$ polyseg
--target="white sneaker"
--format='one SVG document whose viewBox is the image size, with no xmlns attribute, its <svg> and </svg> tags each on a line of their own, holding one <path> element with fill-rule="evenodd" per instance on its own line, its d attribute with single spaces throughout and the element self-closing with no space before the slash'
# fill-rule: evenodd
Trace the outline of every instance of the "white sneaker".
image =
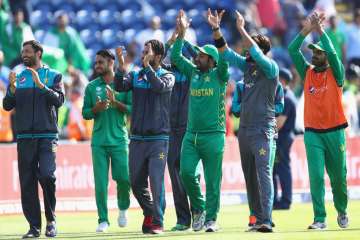
<svg viewBox="0 0 360 240">
<path fill-rule="evenodd" d="M 216 223 L 215 221 L 209 221 L 205 223 L 205 232 L 216 232 L 220 229 L 219 228 Z"/>
<path fill-rule="evenodd" d="M 343 228 L 347 228 L 349 225 L 349 220 L 347 215 L 346 213 L 344 214 L 339 214 L 337 218 L 337 220 L 339 227 Z"/>
<path fill-rule="evenodd" d="M 109 228 L 109 224 L 106 222 L 101 222 L 98 226 L 96 230 L 96 232 L 107 232 L 108 228 Z"/>
<path fill-rule="evenodd" d="M 313 223 L 309 226 L 308 227 L 309 230 L 325 230 L 327 227 L 326 223 L 319 222 L 315 222 Z"/>
<path fill-rule="evenodd" d="M 201 211 L 203 212 L 193 213 L 193 220 L 192 227 L 194 231 L 199 231 L 203 229 L 206 215 L 205 212 L 206 211 Z"/>
<path fill-rule="evenodd" d="M 126 227 L 127 225 L 127 210 L 120 210 L 119 213 L 118 222 L 118 226 L 121 227 Z"/>
</svg>

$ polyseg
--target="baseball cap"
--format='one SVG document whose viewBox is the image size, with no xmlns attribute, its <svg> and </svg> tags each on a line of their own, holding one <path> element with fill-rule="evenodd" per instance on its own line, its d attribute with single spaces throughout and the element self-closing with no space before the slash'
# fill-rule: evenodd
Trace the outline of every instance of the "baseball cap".
<svg viewBox="0 0 360 240">
<path fill-rule="evenodd" d="M 208 55 L 212 57 L 217 64 L 219 59 L 219 54 L 217 49 L 214 45 L 208 44 L 202 47 L 198 47 L 198 46 L 195 47 L 198 51 Z"/>
<path fill-rule="evenodd" d="M 322 43 L 320 41 L 316 43 L 312 43 L 308 45 L 308 48 L 312 50 L 316 49 L 322 51 L 326 52 L 325 51 L 325 50 Z"/>
</svg>

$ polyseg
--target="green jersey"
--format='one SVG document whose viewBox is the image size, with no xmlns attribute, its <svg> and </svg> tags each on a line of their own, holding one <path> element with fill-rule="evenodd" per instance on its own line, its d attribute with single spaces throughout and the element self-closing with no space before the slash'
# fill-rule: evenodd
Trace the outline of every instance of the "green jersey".
<svg viewBox="0 0 360 240">
<path fill-rule="evenodd" d="M 109 106 L 109 108 L 103 111 L 94 114 L 92 109 L 96 104 L 97 99 L 99 97 L 103 100 L 107 99 L 106 90 L 106 83 L 102 77 L 98 77 L 92 81 L 88 84 L 85 90 L 84 103 L 82 110 L 82 114 L 85 119 L 89 120 L 94 118 L 94 123 L 91 144 L 98 146 L 110 146 L 119 145 L 119 143 L 128 142 L 128 136 L 126 126 L 127 118 L 126 120 L 126 115 L 130 113 L 131 109 L 131 93 L 124 93 L 114 92 L 116 100 L 126 105 L 126 112 L 122 112 L 114 106 Z M 113 89 L 113 81 L 109 86 Z"/>
<path fill-rule="evenodd" d="M 171 60 L 178 70 L 185 75 L 191 81 L 190 86 L 190 96 L 188 117 L 187 130 L 189 132 L 195 133 L 214 132 L 225 132 L 225 95 L 227 82 L 229 78 L 228 68 L 228 64 L 220 57 L 218 64 L 207 72 L 202 72 L 190 61 L 183 56 L 182 56 L 181 52 L 183 45 L 183 40 L 179 39 L 175 43 L 171 55 Z"/>
</svg>

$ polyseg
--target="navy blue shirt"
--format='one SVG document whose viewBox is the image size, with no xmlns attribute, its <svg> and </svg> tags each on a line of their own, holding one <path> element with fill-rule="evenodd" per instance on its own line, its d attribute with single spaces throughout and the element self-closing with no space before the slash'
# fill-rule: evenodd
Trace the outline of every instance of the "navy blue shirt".
<svg viewBox="0 0 360 240">
<path fill-rule="evenodd" d="M 283 126 L 279 131 L 279 139 L 289 137 L 294 138 L 295 121 L 296 117 L 296 103 L 297 101 L 295 96 L 291 89 L 285 88 L 284 89 L 284 109 L 281 115 L 283 115 L 287 116 L 287 118 Z"/>
</svg>

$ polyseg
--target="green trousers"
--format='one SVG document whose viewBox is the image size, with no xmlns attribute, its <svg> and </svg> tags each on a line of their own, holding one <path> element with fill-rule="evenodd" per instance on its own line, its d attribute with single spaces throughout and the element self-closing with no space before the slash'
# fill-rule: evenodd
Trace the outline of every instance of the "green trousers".
<svg viewBox="0 0 360 240">
<path fill-rule="evenodd" d="M 191 206 L 193 211 L 202 211 L 206 210 L 206 221 L 212 220 L 216 220 L 220 204 L 220 196 L 222 173 L 222 164 L 225 141 L 225 134 L 220 132 L 212 133 L 192 133 L 186 132 L 182 144 L 180 166 L 180 174 L 186 191 L 190 199 Z M 205 177 L 206 191 L 206 202 L 201 192 L 200 179 L 200 161 L 201 159 Z"/>
<path fill-rule="evenodd" d="M 333 195 L 333 199 L 335 207 L 338 213 L 346 213 L 348 199 L 347 194 L 347 186 L 346 175 L 347 171 L 346 166 L 346 146 L 345 133 L 344 129 L 341 129 L 325 133 L 317 133 L 309 131 L 305 131 L 304 139 L 306 150 L 310 183 L 310 188 L 312 199 L 314 215 L 314 221 L 321 222 L 325 222 L 326 214 L 324 200 L 325 191 L 324 178 L 324 167 L 329 175 Z"/>
<path fill-rule="evenodd" d="M 127 146 L 92 146 L 92 155 L 94 176 L 95 186 L 95 191 L 96 203 L 99 217 L 98 222 L 109 222 L 108 217 L 107 201 L 108 195 L 109 167 L 111 163 L 111 170 L 112 178 L 117 184 L 117 196 L 118 208 L 121 210 L 125 210 L 129 208 L 130 202 L 130 184 L 129 180 L 128 157 L 128 150 Z"/>
</svg>

